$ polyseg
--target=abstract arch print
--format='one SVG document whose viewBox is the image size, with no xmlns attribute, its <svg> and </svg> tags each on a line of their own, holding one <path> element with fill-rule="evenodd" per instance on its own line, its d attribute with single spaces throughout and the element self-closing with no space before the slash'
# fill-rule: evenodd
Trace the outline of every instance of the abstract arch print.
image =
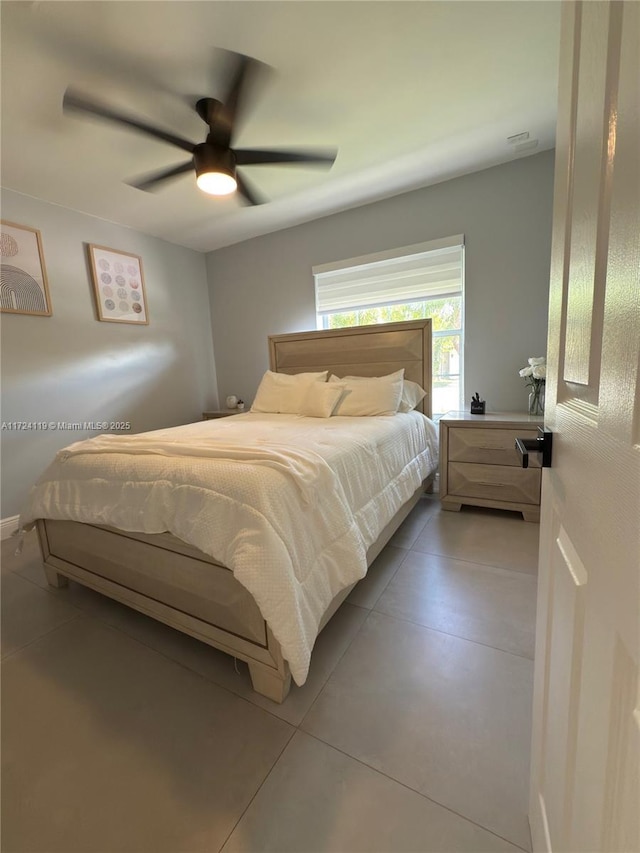
<svg viewBox="0 0 640 853">
<path fill-rule="evenodd" d="M 0 306 L 4 309 L 11 309 L 28 313 L 45 313 L 47 308 L 43 292 L 35 279 L 25 271 L 17 267 L 2 263 L 0 267 Z"/>
<path fill-rule="evenodd" d="M 3 312 L 47 316 L 51 316 L 51 310 L 40 235 L 39 231 L 24 226 L 2 221 L 0 233 L 0 308 Z"/>
</svg>

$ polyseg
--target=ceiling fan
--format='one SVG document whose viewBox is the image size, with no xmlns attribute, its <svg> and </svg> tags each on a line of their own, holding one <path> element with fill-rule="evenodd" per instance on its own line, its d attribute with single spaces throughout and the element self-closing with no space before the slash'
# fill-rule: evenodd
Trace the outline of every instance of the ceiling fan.
<svg viewBox="0 0 640 853">
<path fill-rule="evenodd" d="M 232 144 L 243 95 L 249 78 L 262 63 L 240 54 L 233 54 L 233 67 L 226 93 L 222 101 L 209 97 L 200 98 L 195 104 L 195 110 L 208 127 L 207 140 L 198 144 L 86 97 L 69 86 L 62 101 L 64 110 L 91 114 L 127 127 L 182 149 L 192 155 L 188 161 L 126 182 L 139 190 L 150 191 L 169 180 L 195 170 L 197 186 L 206 193 L 218 196 L 227 195 L 235 191 L 249 204 L 258 205 L 266 201 L 236 169 L 254 165 L 299 164 L 332 166 L 338 153 L 334 150 L 233 149 Z"/>
</svg>

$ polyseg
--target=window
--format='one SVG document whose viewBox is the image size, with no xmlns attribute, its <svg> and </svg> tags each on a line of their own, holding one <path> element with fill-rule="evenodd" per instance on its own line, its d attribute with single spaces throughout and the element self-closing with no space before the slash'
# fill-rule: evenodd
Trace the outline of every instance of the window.
<svg viewBox="0 0 640 853">
<path fill-rule="evenodd" d="M 426 318 L 431 317 L 433 334 L 433 376 L 432 399 L 433 416 L 438 417 L 450 410 L 463 409 L 463 386 L 462 379 L 463 351 L 464 239 L 462 235 L 381 253 L 314 267 L 317 321 L 318 328 L 334 328 Z"/>
</svg>

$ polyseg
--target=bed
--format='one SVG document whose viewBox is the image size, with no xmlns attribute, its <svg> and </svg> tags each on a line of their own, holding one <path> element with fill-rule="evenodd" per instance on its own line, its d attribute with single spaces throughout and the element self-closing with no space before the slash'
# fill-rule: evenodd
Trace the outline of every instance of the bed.
<svg viewBox="0 0 640 853">
<path fill-rule="evenodd" d="M 59 588 L 73 579 L 248 663 L 254 690 L 281 703 L 290 689 L 292 671 L 297 684 L 303 684 L 314 640 L 423 494 L 431 489 L 438 457 L 436 444 L 422 448 L 425 418 L 431 416 L 431 320 L 391 324 L 279 335 L 269 337 L 270 370 L 276 373 L 296 374 L 327 370 L 338 376 L 383 376 L 404 368 L 405 378 L 421 385 L 428 393 L 415 412 L 383 418 L 328 418 L 320 425 L 319 419 L 249 413 L 202 424 L 217 431 L 211 441 L 235 436 L 255 446 L 255 434 L 278 435 L 277 464 L 269 458 L 263 465 L 300 468 L 308 484 L 292 483 L 287 505 L 280 486 L 277 491 L 285 521 L 290 515 L 290 525 L 270 518 L 259 508 L 240 525 L 249 537 L 238 538 L 227 525 L 231 510 L 217 519 L 189 503 L 178 509 L 186 486 L 175 492 L 175 524 L 142 521 L 134 502 L 124 515 L 120 503 L 109 517 L 119 523 L 105 523 L 103 507 L 87 502 L 71 521 L 46 498 L 32 502 L 22 521 L 36 524 L 48 583 Z M 402 474 L 388 483 L 372 481 L 373 495 L 359 499 L 357 519 L 350 519 L 348 506 L 331 513 L 328 500 L 317 498 L 320 480 L 328 493 L 341 492 L 341 505 L 356 503 L 357 485 L 368 467 L 380 478 L 387 463 L 371 465 L 371 447 L 382 440 L 397 454 L 392 429 L 402 429 L 408 435 L 417 459 L 393 462 Z M 261 558 L 262 537 L 278 525 L 283 527 L 276 550 L 264 558 L 267 563 L 280 552 L 283 565 L 296 557 L 280 588 L 267 578 Z M 202 425 L 188 426 L 145 434 L 156 443 L 166 436 L 182 443 L 178 452 L 189 457 Z M 290 587 L 300 588 L 299 557 L 316 538 L 319 543 L 303 574 L 313 594 L 292 599 Z M 235 468 L 225 461 L 228 493 L 216 486 L 216 507 L 226 500 L 230 507 L 244 485 L 227 480 L 243 459 L 234 459 Z M 361 452 L 360 472 L 345 468 L 338 453 L 343 438 Z M 98 464 L 101 436 L 76 451 L 84 464 Z M 144 459 L 135 462 L 154 472 L 163 462 L 155 445 Z M 298 547 L 295 531 L 317 516 L 317 528 Z M 297 449 L 295 432 L 307 431 L 315 450 Z M 201 515 L 208 532 L 218 533 L 204 541 L 194 520 Z M 310 459 L 314 465 L 322 445 L 328 448 L 316 471 L 306 467 Z M 63 451 L 60 464 L 77 465 L 78 459 Z M 269 471 L 269 477 L 291 478 L 290 470 Z M 198 459 L 197 466 L 221 465 L 218 459 Z M 321 531 L 334 538 L 325 546 Z M 111 458 L 124 465 L 120 451 Z M 329 424 L 330 441 L 321 433 Z M 350 439 L 359 421 L 358 438 Z M 178 460 L 181 472 L 187 461 Z"/>
</svg>

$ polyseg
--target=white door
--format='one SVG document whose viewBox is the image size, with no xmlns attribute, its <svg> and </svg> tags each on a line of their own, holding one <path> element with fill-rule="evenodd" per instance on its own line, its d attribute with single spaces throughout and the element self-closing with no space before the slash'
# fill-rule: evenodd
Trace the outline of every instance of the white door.
<svg viewBox="0 0 640 853">
<path fill-rule="evenodd" d="M 554 432 L 553 463 L 543 476 L 530 810 L 534 850 L 616 853 L 640 851 L 640 709 L 638 676 L 640 655 L 640 138 L 640 2 L 575 2 L 564 0 L 563 11 L 550 303 L 546 426 Z"/>
</svg>

